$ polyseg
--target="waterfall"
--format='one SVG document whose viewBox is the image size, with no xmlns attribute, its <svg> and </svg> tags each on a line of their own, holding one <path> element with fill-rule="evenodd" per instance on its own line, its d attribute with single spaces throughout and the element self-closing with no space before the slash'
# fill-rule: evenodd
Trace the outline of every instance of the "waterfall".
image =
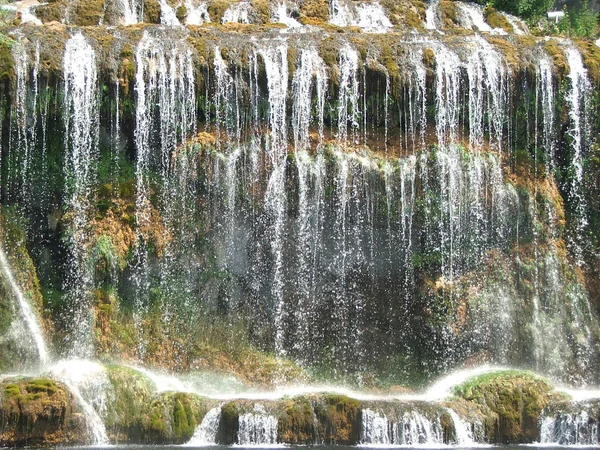
<svg viewBox="0 0 600 450">
<path fill-rule="evenodd" d="M 143 21 L 143 0 L 119 0 L 122 12 L 122 22 L 124 26 L 133 25 L 139 22 Z"/>
<path fill-rule="evenodd" d="M 451 417 L 453 421 L 455 432 L 455 440 L 457 445 L 466 446 L 471 446 L 477 442 L 473 434 L 473 431 L 469 429 L 471 425 L 463 421 L 460 417 L 454 410 L 450 408 L 446 408 L 446 410 Z M 481 432 L 480 437 L 483 437 L 483 432 Z M 483 428 L 481 424 L 479 424 L 481 429 Z"/>
<path fill-rule="evenodd" d="M 570 88 L 566 98 L 569 108 L 569 114 L 571 125 L 568 133 L 572 140 L 571 146 L 572 154 L 570 163 L 573 174 L 569 187 L 569 196 L 573 204 L 574 214 L 574 224 L 576 235 L 571 241 L 572 249 L 578 265 L 583 265 L 583 250 L 580 239 L 584 234 L 588 224 L 587 215 L 587 207 L 583 192 L 584 168 L 583 161 L 588 145 L 590 131 L 588 115 L 589 115 L 591 84 L 587 75 L 587 70 L 584 65 L 581 53 L 575 48 L 573 44 L 569 43 L 564 50 L 570 69 L 568 76 L 570 83 Z"/>
<path fill-rule="evenodd" d="M 33 339 L 39 358 L 40 365 L 45 365 L 49 359 L 48 351 L 47 351 L 42 331 L 36 315 L 32 307 L 25 297 L 13 275 L 6 256 L 1 245 L 0 248 L 0 265 L 4 277 L 8 282 L 9 287 L 17 301 L 19 307 L 25 323 Z"/>
<path fill-rule="evenodd" d="M 287 4 L 281 0 L 277 5 L 276 9 L 274 13 L 274 17 L 272 18 L 272 22 L 285 24 L 289 28 L 298 28 L 302 26 L 302 24 L 288 14 L 287 8 Z"/>
<path fill-rule="evenodd" d="M 161 14 L 160 18 L 161 24 L 173 27 L 177 27 L 181 25 L 177 17 L 175 10 L 168 4 L 167 0 L 159 0 L 160 2 Z"/>
<path fill-rule="evenodd" d="M 456 2 L 456 7 L 458 11 L 457 17 L 461 27 L 467 29 L 482 32 L 491 32 L 492 28 L 486 23 L 483 14 L 483 7 L 475 4 L 462 2 Z"/>
<path fill-rule="evenodd" d="M 278 421 L 276 417 L 267 414 L 264 408 L 261 404 L 255 404 L 253 412 L 243 414 L 239 416 L 239 423 L 238 440 L 237 444 L 242 445 L 272 445 L 277 443 L 277 429 Z"/>
<path fill-rule="evenodd" d="M 266 151 L 272 170 L 267 183 L 267 189 L 265 195 L 265 207 L 269 214 L 271 223 L 271 249 L 274 261 L 273 280 L 271 290 L 275 303 L 275 346 L 277 354 L 281 355 L 285 352 L 283 343 L 285 334 L 283 322 L 287 313 L 285 303 L 283 269 L 284 263 L 283 246 L 286 202 L 285 181 L 285 164 L 287 153 L 286 101 L 288 78 L 287 51 L 287 43 L 276 44 L 258 50 L 264 61 L 267 78 L 269 109 L 269 122 L 270 130 L 266 146 Z"/>
<path fill-rule="evenodd" d="M 487 127 L 490 136 L 490 146 L 497 151 L 502 149 L 504 123 L 506 119 L 506 109 L 507 97 L 505 91 L 505 84 L 506 72 L 501 56 L 484 38 L 477 36 L 473 40 L 475 50 L 469 59 L 467 66 L 467 70 L 469 81 L 469 109 L 470 145 L 473 150 L 480 150 L 484 143 L 484 131 Z M 486 116 L 488 120 L 487 126 L 483 127 Z"/>
<path fill-rule="evenodd" d="M 347 143 L 349 138 L 348 133 L 348 127 L 349 125 L 351 134 L 350 139 L 354 140 L 354 133 L 359 129 L 359 91 L 357 75 L 358 69 L 358 54 L 348 43 L 340 49 L 339 56 L 340 77 L 339 86 L 338 119 L 338 140 L 342 143 Z"/>
<path fill-rule="evenodd" d="M 108 402 L 113 400 L 108 391 L 112 387 L 105 368 L 96 362 L 81 360 L 60 361 L 49 369 L 52 377 L 57 379 L 67 386 L 82 409 L 85 417 L 88 430 L 93 445 L 102 446 L 108 445 L 109 441 L 103 421 L 102 416 L 106 414 Z"/>
<path fill-rule="evenodd" d="M 252 7 L 250 3 L 246 1 L 241 1 L 241 2 L 233 4 L 225 11 L 221 20 L 222 24 L 229 23 L 237 23 L 250 24 L 250 14 Z"/>
<path fill-rule="evenodd" d="M 582 404 L 579 412 L 565 413 L 561 412 L 548 416 L 543 413 L 540 426 L 540 444 L 548 444 L 566 446 L 578 445 L 583 446 L 595 446 L 599 444 L 598 423 L 597 419 L 591 417 L 586 409 L 586 405 Z"/>
<path fill-rule="evenodd" d="M 536 95 L 541 106 L 542 113 L 541 117 L 543 133 L 543 145 L 546 155 L 546 165 L 548 173 L 555 169 L 555 153 L 556 149 L 555 142 L 555 112 L 554 108 L 555 102 L 555 97 L 553 79 L 552 73 L 553 67 L 547 55 L 540 57 L 536 69 L 537 78 L 536 91 Z"/>
<path fill-rule="evenodd" d="M 65 170 L 67 185 L 65 201 L 72 215 L 72 231 L 69 236 L 69 244 L 71 252 L 71 270 L 67 282 L 75 327 L 70 342 L 70 354 L 80 357 L 91 357 L 93 352 L 92 331 L 93 316 L 90 306 L 90 290 L 92 282 L 92 275 L 87 261 L 88 227 L 94 199 L 92 188 L 95 182 L 98 153 L 99 125 L 98 84 L 95 51 L 82 34 L 78 33 L 70 38 L 67 42 L 64 55 L 64 116 L 66 140 Z"/>
<path fill-rule="evenodd" d="M 361 28 L 364 32 L 371 33 L 385 33 L 393 26 L 378 1 L 372 2 L 363 2 L 346 4 L 345 0 L 332 0 L 330 4 L 330 15 L 329 22 L 334 25 L 341 27 L 355 26 Z"/>
<path fill-rule="evenodd" d="M 369 409 L 363 409 L 361 414 L 362 418 L 361 429 L 361 439 L 360 443 L 364 445 L 388 445 L 392 444 L 391 440 L 390 431 L 391 426 L 386 416 L 375 412 Z"/>
<path fill-rule="evenodd" d="M 426 11 L 425 29 L 430 30 L 434 30 L 438 29 L 437 20 L 438 22 L 438 17 L 439 11 L 438 13 L 439 0 L 431 0 L 428 5 Z"/>
<path fill-rule="evenodd" d="M 135 139 L 135 146 L 137 154 L 135 170 L 136 182 L 135 207 L 136 231 L 136 246 L 134 252 L 135 267 L 133 281 L 136 290 L 134 315 L 137 331 L 142 332 L 141 319 L 147 311 L 150 287 L 148 257 L 148 243 L 152 236 L 156 218 L 150 200 L 150 171 L 154 170 L 161 175 L 164 188 L 164 195 L 168 197 L 169 174 L 171 167 L 171 156 L 177 145 L 195 130 L 195 83 L 191 49 L 182 41 L 166 41 L 145 32 L 138 45 L 135 56 L 137 69 L 135 78 L 137 97 Z M 163 198 L 164 208 L 175 207 L 171 199 Z M 144 340 L 139 337 L 138 344 L 140 353 L 144 352 Z M 156 131 L 158 129 L 158 142 L 155 141 Z M 164 215 L 170 217 L 168 209 Z"/>
<path fill-rule="evenodd" d="M 222 405 L 213 408 L 207 412 L 198 426 L 193 435 L 186 445 L 193 447 L 211 445 L 216 444 L 216 440 L 221 414 L 221 409 Z"/>
<path fill-rule="evenodd" d="M 187 13 L 186 22 L 187 25 L 198 25 L 198 26 L 211 21 L 210 16 L 208 12 L 206 3 L 202 1 L 195 5 L 192 2 L 192 0 L 186 0 L 185 5 L 187 9 Z"/>
<path fill-rule="evenodd" d="M 456 142 L 458 136 L 459 114 L 460 104 L 459 104 L 460 74 L 460 68 L 461 64 L 458 56 L 443 45 L 435 46 L 436 64 L 435 91 L 436 96 L 435 101 L 437 140 L 440 147 L 446 146 L 449 142 Z"/>
</svg>

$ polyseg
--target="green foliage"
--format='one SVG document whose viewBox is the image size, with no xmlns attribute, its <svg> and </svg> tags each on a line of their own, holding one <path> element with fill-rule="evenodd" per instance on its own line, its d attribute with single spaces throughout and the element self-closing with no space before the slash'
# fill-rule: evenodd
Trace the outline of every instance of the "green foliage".
<svg viewBox="0 0 600 450">
<path fill-rule="evenodd" d="M 478 3 L 500 10 L 505 11 L 518 16 L 532 23 L 546 16 L 546 13 L 552 9 L 555 0 L 494 0 L 490 1 L 486 0 L 478 0 Z"/>
<path fill-rule="evenodd" d="M 561 34 L 572 37 L 581 37 L 592 38 L 598 36 L 598 14 L 593 11 L 589 6 L 589 2 L 585 0 L 580 8 L 574 11 L 570 11 L 565 8 L 565 16 L 563 20 L 558 23 L 558 30 Z"/>
</svg>

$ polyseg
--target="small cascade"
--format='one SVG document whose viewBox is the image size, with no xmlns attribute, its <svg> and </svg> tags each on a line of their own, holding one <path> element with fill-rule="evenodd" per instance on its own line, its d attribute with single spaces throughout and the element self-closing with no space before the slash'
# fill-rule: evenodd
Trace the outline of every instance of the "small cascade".
<svg viewBox="0 0 600 450">
<path fill-rule="evenodd" d="M 473 430 L 471 429 L 471 425 L 463 421 L 460 417 L 454 410 L 450 408 L 446 408 L 446 410 L 451 417 L 453 421 L 455 433 L 455 444 L 463 446 L 471 446 L 483 438 L 483 426 L 479 423 L 480 432 L 477 437 L 478 439 L 474 436 Z"/>
<path fill-rule="evenodd" d="M 204 1 L 200 1 L 196 4 L 193 3 L 193 0 L 186 0 L 185 5 L 187 10 L 186 25 L 203 25 L 201 24 L 206 23 L 211 22 L 206 3 Z"/>
<path fill-rule="evenodd" d="M 578 265 L 583 265 L 582 245 L 579 239 L 583 237 L 588 224 L 587 215 L 587 207 L 583 192 L 584 168 L 583 161 L 589 142 L 589 116 L 591 84 L 580 52 L 572 43 L 566 44 L 565 53 L 570 69 L 568 77 L 570 81 L 570 88 L 566 98 L 569 105 L 569 114 L 571 126 L 568 132 L 572 140 L 571 144 L 572 154 L 570 163 L 573 174 L 569 188 L 569 194 L 574 212 L 575 239 L 571 239 L 572 249 Z"/>
<path fill-rule="evenodd" d="M 270 131 L 267 142 L 266 150 L 272 169 L 267 185 L 267 190 L 265 194 L 265 204 L 271 224 L 271 251 L 274 259 L 273 278 L 271 290 L 275 303 L 275 347 L 278 355 L 284 354 L 284 338 L 285 334 L 283 322 L 287 312 L 284 300 L 284 261 L 283 248 L 286 205 L 287 201 L 285 187 L 285 162 L 287 151 L 286 101 L 288 78 L 287 45 L 286 42 L 276 45 L 271 45 L 258 49 L 264 61 L 267 78 L 269 109 L 269 119 Z"/>
<path fill-rule="evenodd" d="M 122 14 L 122 24 L 126 26 L 133 25 L 143 20 L 143 0 L 119 0 L 121 8 Z"/>
<path fill-rule="evenodd" d="M 1 245 L 0 248 L 0 267 L 5 278 L 8 283 L 13 295 L 16 299 L 25 323 L 31 335 L 38 353 L 40 365 L 44 365 L 48 362 L 49 358 L 40 324 L 32 307 L 25 297 L 13 275 L 6 256 Z"/>
<path fill-rule="evenodd" d="M 435 419 L 431 420 L 417 411 L 412 411 L 404 413 L 401 420 L 393 425 L 392 430 L 392 438 L 391 443 L 395 445 L 406 445 L 410 446 L 421 445 L 438 445 L 443 444 L 443 429 L 439 417 Z"/>
<path fill-rule="evenodd" d="M 361 437 L 361 444 L 366 445 L 392 445 L 390 433 L 391 425 L 386 416 L 375 412 L 369 409 L 363 409 L 362 412 Z"/>
<path fill-rule="evenodd" d="M 202 421 L 195 431 L 191 439 L 187 442 L 186 446 L 196 447 L 210 445 L 216 445 L 216 440 L 219 424 L 221 417 L 221 412 L 222 404 L 209 410 L 203 418 Z"/>
<path fill-rule="evenodd" d="M 408 119 L 405 124 L 405 145 L 406 149 L 415 152 L 421 149 L 425 148 L 425 136 L 427 125 L 427 99 L 426 70 L 423 61 L 423 53 L 422 49 L 415 49 L 409 53 L 409 62 L 411 69 L 408 78 L 407 95 L 408 99 Z"/>
<path fill-rule="evenodd" d="M 93 354 L 92 333 L 92 314 L 89 297 L 92 279 L 87 259 L 88 223 L 92 209 L 92 187 L 94 183 L 98 153 L 99 125 L 98 80 L 95 51 L 82 34 L 78 33 L 69 39 L 66 45 L 63 64 L 64 68 L 64 115 L 66 142 L 65 168 L 66 176 L 69 181 L 65 202 L 72 214 L 72 231 L 69 235 L 69 244 L 71 252 L 71 270 L 67 282 L 73 316 L 73 323 L 76 327 L 71 338 L 71 354 L 80 357 L 89 357 Z"/>
<path fill-rule="evenodd" d="M 459 117 L 460 105 L 459 101 L 461 61 L 456 54 L 443 45 L 435 46 L 436 64 L 435 92 L 436 122 L 437 140 L 439 146 L 445 146 L 452 142 L 456 142 L 458 138 Z"/>
<path fill-rule="evenodd" d="M 50 375 L 66 385 L 74 396 L 82 409 L 85 416 L 90 437 L 93 445 L 102 446 L 108 445 L 109 441 L 102 418 L 106 414 L 108 402 L 112 400 L 109 392 L 112 387 L 105 368 L 96 362 L 81 360 L 60 361 L 50 369 Z"/>
<path fill-rule="evenodd" d="M 313 118 L 313 109 L 311 104 L 305 100 L 308 98 L 313 98 L 313 92 L 316 93 L 317 103 L 317 111 L 316 115 L 318 123 L 320 138 L 322 138 L 324 117 L 325 99 L 325 95 L 328 81 L 326 67 L 315 48 L 311 48 L 302 51 L 300 56 L 298 68 L 295 73 L 292 83 L 292 95 L 293 99 L 292 118 L 292 129 L 294 137 L 295 151 L 297 152 L 307 150 L 310 145 L 309 127 L 311 126 Z"/>
<path fill-rule="evenodd" d="M 572 446 L 572 445 L 595 446 L 599 444 L 598 421 L 590 415 L 586 409 L 586 405 L 584 403 L 580 411 L 567 413 L 559 412 L 550 416 L 543 414 L 541 419 L 540 430 L 540 443 L 544 444 Z"/>
<path fill-rule="evenodd" d="M 438 17 L 439 13 L 438 8 L 439 4 L 439 0 L 431 0 L 426 10 L 426 14 L 425 27 L 428 30 L 438 30 Z"/>
<path fill-rule="evenodd" d="M 536 92 L 537 102 L 541 108 L 541 115 L 537 122 L 542 122 L 543 140 L 542 144 L 546 154 L 546 164 L 548 171 L 553 170 L 555 166 L 555 153 L 556 149 L 555 142 L 555 96 L 552 72 L 554 67 L 546 54 L 538 59 L 536 70 L 537 77 Z"/>
<path fill-rule="evenodd" d="M 513 33 L 520 36 L 525 35 L 529 35 L 530 32 L 525 22 L 517 17 L 507 13 L 502 13 L 513 29 Z"/>
<path fill-rule="evenodd" d="M 263 405 L 256 404 L 253 411 L 239 416 L 238 445 L 272 445 L 277 443 L 277 428 L 278 422 L 277 418 L 267 413 Z"/>
<path fill-rule="evenodd" d="M 357 73 L 358 73 L 358 52 L 347 43 L 340 49 L 339 56 L 340 77 L 339 86 L 338 119 L 338 140 L 342 143 L 348 143 L 349 138 L 354 144 L 354 134 L 359 130 L 359 89 Z"/>
<path fill-rule="evenodd" d="M 457 18 L 461 27 L 470 30 L 482 32 L 492 32 L 492 28 L 486 23 L 483 13 L 483 7 L 472 3 L 460 2 L 456 2 L 456 7 L 458 10 Z"/>
<path fill-rule="evenodd" d="M 506 104 L 507 98 L 505 85 L 506 81 L 506 70 L 500 54 L 481 36 L 473 38 L 474 50 L 467 64 L 467 72 L 469 80 L 469 106 L 470 144 L 472 149 L 479 150 L 484 146 L 484 131 L 488 132 L 491 147 L 497 150 L 502 150 L 504 125 L 506 121 Z M 487 124 L 484 122 L 487 117 Z"/>
<path fill-rule="evenodd" d="M 250 18 L 250 13 L 252 9 L 250 2 L 246 1 L 241 1 L 241 2 L 233 4 L 225 11 L 221 20 L 222 24 L 229 23 L 238 23 L 247 24 L 251 23 Z"/>
<path fill-rule="evenodd" d="M 277 23 L 281 23 L 285 25 L 289 28 L 299 28 L 303 25 L 295 19 L 289 15 L 286 2 L 280 1 L 277 5 L 273 15 L 272 22 Z"/>
<path fill-rule="evenodd" d="M 161 24 L 168 26 L 175 27 L 182 26 L 178 19 L 175 10 L 168 4 L 167 0 L 159 0 L 160 2 L 161 13 L 160 18 Z"/>
<path fill-rule="evenodd" d="M 370 33 L 385 33 L 393 26 L 379 2 L 363 2 L 346 4 L 345 0 L 332 0 L 330 4 L 330 17 L 329 22 L 334 25 L 342 27 L 354 26 L 359 27 L 365 32 Z"/>
</svg>

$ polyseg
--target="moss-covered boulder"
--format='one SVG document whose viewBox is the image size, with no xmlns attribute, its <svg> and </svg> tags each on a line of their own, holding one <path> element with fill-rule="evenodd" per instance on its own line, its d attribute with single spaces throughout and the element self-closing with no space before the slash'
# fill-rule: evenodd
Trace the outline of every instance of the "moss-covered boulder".
<svg viewBox="0 0 600 450">
<path fill-rule="evenodd" d="M 282 400 L 282 411 L 278 421 L 278 441 L 290 444 L 303 444 L 307 445 L 314 444 L 317 440 L 317 430 L 315 426 L 315 416 L 311 402 L 307 397 L 302 396 L 291 399 Z"/>
<path fill-rule="evenodd" d="M 31 446 L 79 445 L 88 443 L 88 436 L 84 418 L 72 394 L 63 384 L 47 379 L 18 378 L 20 379 L 7 379 L 0 383 L 0 447 Z"/>
<path fill-rule="evenodd" d="M 361 403 L 357 400 L 342 395 L 333 394 L 317 399 L 313 403 L 314 410 L 318 423 L 318 433 L 322 442 L 327 444 L 354 445 L 360 441 L 361 421 Z"/>
<path fill-rule="evenodd" d="M 143 416 L 142 421 L 143 436 L 141 442 L 157 444 L 183 444 L 189 440 L 209 409 L 216 405 L 215 401 L 206 399 L 190 393 L 181 393 L 167 392 L 158 395 L 152 401 Z"/>
<path fill-rule="evenodd" d="M 151 403 L 155 393 L 155 386 L 149 378 L 134 369 L 124 366 L 111 365 L 107 367 L 108 376 L 111 385 L 106 414 L 103 418 L 111 442 L 125 442 L 133 440 L 140 441 L 142 434 L 142 421 Z"/>
<path fill-rule="evenodd" d="M 491 422 L 486 432 L 488 440 L 493 443 L 531 443 L 539 440 L 540 433 L 539 426 L 539 418 L 542 411 L 549 403 L 553 397 L 552 386 L 549 381 L 528 372 L 512 371 L 498 371 L 477 376 L 456 387 L 453 392 L 455 396 L 488 408 L 491 414 Z"/>
</svg>

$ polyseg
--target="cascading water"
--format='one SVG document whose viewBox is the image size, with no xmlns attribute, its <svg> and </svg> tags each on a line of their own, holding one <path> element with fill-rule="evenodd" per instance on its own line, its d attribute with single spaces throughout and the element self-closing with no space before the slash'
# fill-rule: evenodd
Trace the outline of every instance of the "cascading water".
<svg viewBox="0 0 600 450">
<path fill-rule="evenodd" d="M 102 418 L 105 413 L 110 398 L 108 392 L 111 386 L 106 369 L 98 363 L 82 360 L 71 360 L 60 362 L 50 368 L 50 375 L 64 383 L 69 389 L 82 409 L 85 416 L 89 434 L 92 444 L 99 446 L 108 446 L 109 441 Z"/>
<path fill-rule="evenodd" d="M 568 77 L 570 81 L 570 89 L 566 99 L 569 105 L 569 115 L 571 122 L 569 133 L 572 140 L 571 147 L 572 152 L 570 164 L 573 174 L 569 187 L 569 193 L 573 208 L 575 236 L 582 237 L 588 224 L 586 201 L 583 194 L 584 169 L 583 160 L 589 145 L 589 104 L 591 87 L 581 54 L 572 44 L 566 44 L 565 53 L 570 69 Z M 571 240 L 578 266 L 583 264 L 582 243 L 576 238 Z"/>
<path fill-rule="evenodd" d="M 136 317 L 138 332 L 142 332 L 141 319 L 146 310 L 149 292 L 148 241 L 152 233 L 153 219 L 153 211 L 150 202 L 150 170 L 158 170 L 167 186 L 171 155 L 177 145 L 185 139 L 188 134 L 194 131 L 195 101 L 195 86 L 191 56 L 191 50 L 181 41 L 173 42 L 169 48 L 164 41 L 145 33 L 138 46 L 136 54 L 137 67 L 136 78 L 137 99 L 135 142 L 137 151 L 136 172 L 136 233 L 137 243 L 134 254 L 136 262 L 133 282 L 136 287 Z M 156 126 L 159 131 L 158 146 L 154 145 L 154 132 Z M 164 202 L 166 206 L 176 206 L 165 197 Z M 140 352 L 143 353 L 142 338 Z M 170 217 L 167 209 L 165 216 Z"/>
<path fill-rule="evenodd" d="M 210 16 L 208 12 L 206 2 L 201 1 L 196 4 L 193 3 L 193 0 L 186 0 L 185 5 L 187 10 L 186 25 L 201 25 L 204 23 L 210 22 Z"/>
<path fill-rule="evenodd" d="M 330 15 L 329 22 L 334 25 L 342 27 L 353 26 L 359 27 L 364 31 L 370 33 L 384 33 L 392 28 L 392 24 L 378 1 L 369 3 L 365 2 L 347 4 L 345 0 L 333 0 L 330 4 Z"/>
<path fill-rule="evenodd" d="M 246 1 L 241 1 L 241 2 L 233 4 L 224 12 L 222 19 L 221 18 L 222 23 L 237 23 L 250 24 L 250 12 L 252 8 L 250 3 Z"/>
<path fill-rule="evenodd" d="M 79 357 L 91 357 L 93 353 L 92 330 L 92 312 L 90 308 L 90 293 L 92 277 L 87 260 L 88 223 L 91 218 L 91 214 L 96 165 L 98 156 L 99 122 L 99 108 L 97 96 L 98 88 L 98 80 L 95 51 L 82 34 L 78 33 L 69 39 L 66 45 L 64 57 L 64 98 L 66 146 L 66 159 L 67 194 L 65 201 L 71 214 L 72 220 L 71 232 L 68 239 L 71 253 L 71 271 L 66 282 L 71 300 L 72 322 L 75 327 L 70 338 L 69 354 Z"/>
<path fill-rule="evenodd" d="M 347 143 L 349 138 L 353 144 L 355 134 L 358 130 L 359 126 L 359 89 L 357 73 L 358 71 L 358 53 L 348 44 L 340 49 L 339 60 L 340 72 L 338 114 L 338 140 L 343 143 Z"/>
<path fill-rule="evenodd" d="M 216 440 L 219 424 L 221 417 L 221 411 L 222 405 L 220 405 L 208 411 L 195 431 L 193 436 L 185 445 L 195 447 L 216 444 Z"/>
<path fill-rule="evenodd" d="M 546 445 L 557 445 L 566 446 L 570 445 L 589 446 L 594 446 L 599 444 L 599 438 L 598 429 L 599 427 L 597 419 L 590 415 L 586 408 L 586 404 L 581 404 L 581 411 L 565 413 L 559 412 L 551 416 L 545 415 L 541 418 L 540 433 L 540 443 Z"/>
<path fill-rule="evenodd" d="M 272 445 L 277 443 L 277 428 L 278 422 L 277 418 L 267 413 L 261 404 L 256 404 L 253 411 L 239 416 L 238 444 L 243 446 L 246 445 Z"/>
<path fill-rule="evenodd" d="M 45 365 L 49 359 L 48 352 L 45 343 L 43 333 L 35 313 L 29 302 L 26 299 L 17 282 L 14 277 L 9 265 L 8 260 L 1 245 L 0 247 L 0 267 L 5 278 L 8 283 L 13 295 L 16 299 L 24 321 L 33 341 L 34 346 L 37 350 L 40 365 Z"/>
</svg>

